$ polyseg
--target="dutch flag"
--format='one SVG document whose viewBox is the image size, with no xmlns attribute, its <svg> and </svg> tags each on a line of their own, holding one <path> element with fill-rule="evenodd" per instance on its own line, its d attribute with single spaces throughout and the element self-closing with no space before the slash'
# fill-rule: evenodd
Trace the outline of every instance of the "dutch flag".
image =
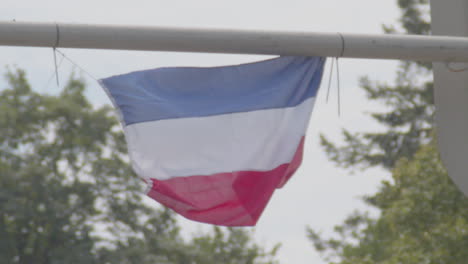
<svg viewBox="0 0 468 264">
<path fill-rule="evenodd" d="M 275 189 L 282 187 L 300 166 L 306 131 L 322 76 L 325 59 L 321 57 L 281 57 L 264 61 L 234 66 L 206 68 L 163 68 L 136 72 L 107 78 L 100 81 L 120 114 L 134 171 L 148 183 L 147 195 L 189 219 L 223 226 L 244 226 L 255 225 Z"/>
</svg>

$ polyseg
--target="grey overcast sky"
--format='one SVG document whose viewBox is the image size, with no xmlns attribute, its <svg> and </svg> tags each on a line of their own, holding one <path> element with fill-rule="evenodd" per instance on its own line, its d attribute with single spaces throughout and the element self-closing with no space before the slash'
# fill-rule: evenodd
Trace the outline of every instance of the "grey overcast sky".
<svg viewBox="0 0 468 264">
<path fill-rule="evenodd" d="M 365 75 L 374 80 L 391 83 L 395 77 L 397 61 L 342 59 L 340 63 L 342 98 L 342 116 L 337 117 L 336 83 L 332 84 L 331 99 L 327 105 L 325 99 L 329 70 L 328 65 L 307 135 L 303 166 L 283 189 L 277 191 L 257 225 L 255 235 L 258 242 L 266 246 L 281 242 L 283 245 L 279 253 L 279 258 L 283 264 L 323 263 L 306 237 L 305 229 L 307 225 L 329 234 L 331 229 L 355 209 L 367 209 L 359 199 L 363 195 L 375 192 L 380 181 L 388 175 L 377 169 L 352 174 L 348 171 L 337 168 L 327 160 L 319 144 L 319 134 L 323 133 L 339 142 L 342 127 L 354 131 L 375 130 L 380 128 L 363 113 L 383 108 L 377 104 L 367 101 L 358 85 L 359 78 Z M 51 0 L 1 0 L 0 20 L 92 23 L 219 28 L 284 30 L 296 30 L 328 32 L 381 33 L 381 25 L 395 23 L 399 15 L 395 0 L 326 0 L 237 0 L 233 1 L 217 0 L 134 0 L 130 1 L 114 0 L 81 0 L 77 1 Z M 97 78 L 138 70 L 166 66 L 211 66 L 235 64 L 268 58 L 264 56 L 117 51 L 62 49 L 64 53 L 88 72 Z M 35 90 L 52 93 L 59 91 L 54 82 L 49 80 L 54 71 L 52 49 L 36 48 L 0 47 L 0 65 L 13 65 L 26 70 L 31 83 Z M 111 103 L 93 79 L 82 73 L 89 84 L 87 94 L 96 105 Z M 179 219 L 186 236 L 208 226 Z M 60 79 L 66 79 L 75 67 L 64 60 L 59 69 Z M 6 85 L 2 78 L 0 82 L 0 89 Z"/>
</svg>

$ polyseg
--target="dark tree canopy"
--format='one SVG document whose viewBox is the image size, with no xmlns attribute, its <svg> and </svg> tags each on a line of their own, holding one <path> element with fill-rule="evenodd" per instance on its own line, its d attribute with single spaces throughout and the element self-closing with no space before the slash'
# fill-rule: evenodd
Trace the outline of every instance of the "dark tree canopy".
<svg viewBox="0 0 468 264">
<path fill-rule="evenodd" d="M 331 238 L 323 239 L 318 232 L 308 228 L 308 235 L 317 250 L 323 254 L 326 260 L 334 263 L 347 264 L 356 264 L 373 263 L 384 264 L 403 263 L 407 264 L 434 263 L 456 264 L 465 263 L 468 259 L 468 200 L 451 181 L 439 159 L 437 149 L 432 145 L 426 145 L 418 152 L 412 160 L 402 159 L 398 162 L 392 174 L 392 180 L 383 182 L 379 191 L 366 199 L 367 204 L 380 210 L 380 215 L 376 220 L 364 213 L 356 212 L 348 217 L 342 224 L 335 227 L 336 236 Z"/>
<path fill-rule="evenodd" d="M 364 199 L 365 203 L 371 207 L 378 209 L 381 214 L 377 217 L 370 217 L 367 213 L 355 212 L 334 229 L 335 237 L 323 238 L 318 231 L 308 228 L 307 233 L 314 246 L 330 263 L 351 264 L 390 264 L 403 263 L 407 264 L 432 263 L 456 264 L 468 262 L 468 198 L 453 184 L 439 158 L 433 126 L 434 107 L 433 102 L 433 87 L 431 72 L 431 64 L 412 62 L 401 62 L 397 79 L 394 85 L 383 84 L 363 78 L 361 83 L 369 99 L 381 101 L 389 111 L 370 114 L 372 118 L 387 129 L 383 132 L 366 132 L 353 134 L 344 129 L 345 145 L 338 146 L 322 136 L 322 143 L 330 159 L 340 166 L 348 168 L 366 168 L 372 166 L 380 166 L 391 172 L 391 180 L 383 182 L 377 193 Z M 404 33 L 417 34 L 430 34 L 429 0 L 398 0 L 398 4 L 402 12 L 401 23 Z M 398 31 L 397 27 L 385 26 L 386 33 L 392 33 Z"/>
<path fill-rule="evenodd" d="M 366 77 L 361 79 L 361 86 L 364 90 L 369 100 L 378 101 L 385 105 L 389 110 L 384 112 L 372 113 L 371 117 L 386 128 L 386 132 L 369 132 L 353 133 L 344 129 L 343 134 L 345 142 L 344 146 L 337 146 L 322 135 L 321 141 L 329 158 L 339 166 L 347 168 L 366 168 L 374 166 L 379 166 L 389 169 L 393 168 L 397 161 L 402 157 L 411 158 L 420 146 L 430 141 L 434 114 L 433 86 L 431 72 L 432 65 L 427 63 L 419 63 L 405 61 L 399 66 L 396 82 L 392 85 L 385 84 L 373 81 Z M 430 34 L 429 9 L 427 0 L 398 0 L 398 4 L 403 13 L 400 21 L 405 34 Z M 384 26 L 384 30 L 388 33 L 394 33 L 398 30 L 391 26 Z"/>
</svg>

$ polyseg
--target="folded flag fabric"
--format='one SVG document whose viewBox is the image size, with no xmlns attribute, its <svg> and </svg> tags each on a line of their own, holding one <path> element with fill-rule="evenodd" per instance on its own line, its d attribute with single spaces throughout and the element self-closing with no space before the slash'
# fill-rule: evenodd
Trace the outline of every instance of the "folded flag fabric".
<svg viewBox="0 0 468 264">
<path fill-rule="evenodd" d="M 234 66 L 206 68 L 164 68 L 140 71 L 99 80 L 120 113 L 133 168 L 148 184 L 148 196 L 189 219 L 201 222 L 227 226 L 246 226 L 255 225 L 276 188 L 282 187 L 299 167 L 301 163 L 305 134 L 322 76 L 325 59 L 321 57 L 281 57 L 264 61 Z"/>
</svg>

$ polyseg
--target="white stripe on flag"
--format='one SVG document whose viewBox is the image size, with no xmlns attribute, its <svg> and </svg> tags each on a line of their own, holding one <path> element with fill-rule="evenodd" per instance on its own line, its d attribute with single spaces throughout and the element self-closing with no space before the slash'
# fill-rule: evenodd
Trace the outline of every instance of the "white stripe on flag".
<svg viewBox="0 0 468 264">
<path fill-rule="evenodd" d="M 184 118 L 153 121 L 133 124 L 125 127 L 125 131 L 129 147 L 129 153 L 132 158 L 135 170 L 143 177 L 164 180 L 176 177 L 199 175 L 209 175 L 217 173 L 251 170 L 262 171 L 271 170 L 282 164 L 289 163 L 293 157 L 307 127 L 311 112 L 315 101 L 315 96 L 294 107 L 262 110 L 203 117 Z"/>
</svg>

